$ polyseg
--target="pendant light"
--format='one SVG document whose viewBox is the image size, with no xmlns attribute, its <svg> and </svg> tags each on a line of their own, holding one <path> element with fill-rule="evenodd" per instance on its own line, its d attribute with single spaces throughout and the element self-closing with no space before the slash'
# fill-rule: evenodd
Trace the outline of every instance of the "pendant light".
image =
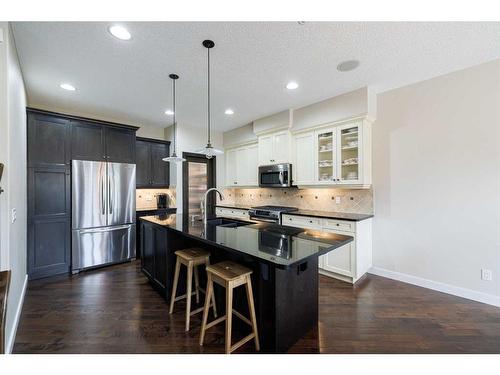
<svg viewBox="0 0 500 375">
<path fill-rule="evenodd" d="M 173 151 L 171 156 L 166 158 L 161 159 L 167 162 L 183 162 L 187 160 L 183 158 L 176 155 L 177 142 L 176 141 L 176 130 L 177 126 L 176 121 L 176 81 L 179 77 L 179 76 L 175 74 L 171 74 L 168 76 L 172 79 L 173 83 L 173 147 Z"/>
<path fill-rule="evenodd" d="M 203 154 L 209 159 L 218 154 L 223 154 L 223 151 L 218 149 L 214 148 L 211 143 L 211 127 L 210 104 L 210 49 L 214 47 L 215 43 L 211 40 L 203 40 L 202 44 L 207 50 L 208 53 L 207 56 L 208 86 L 208 108 L 207 115 L 208 113 L 207 130 L 207 144 L 203 150 L 197 152 Z"/>
</svg>

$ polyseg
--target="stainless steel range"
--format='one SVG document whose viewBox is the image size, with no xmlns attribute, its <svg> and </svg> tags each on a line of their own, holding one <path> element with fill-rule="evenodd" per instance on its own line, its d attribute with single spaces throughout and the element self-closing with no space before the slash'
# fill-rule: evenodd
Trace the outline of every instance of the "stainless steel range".
<svg viewBox="0 0 500 375">
<path fill-rule="evenodd" d="M 262 221 L 276 223 L 281 225 L 282 221 L 282 213 L 287 213 L 291 212 L 298 211 L 298 208 L 294 207 L 276 206 L 268 205 L 266 206 L 262 206 L 252 207 L 249 211 L 249 215 L 252 220 Z"/>
</svg>

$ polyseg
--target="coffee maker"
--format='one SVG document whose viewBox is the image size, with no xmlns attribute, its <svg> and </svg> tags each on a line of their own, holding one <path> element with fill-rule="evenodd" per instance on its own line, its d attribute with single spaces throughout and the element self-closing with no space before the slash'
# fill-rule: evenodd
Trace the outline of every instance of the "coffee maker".
<svg viewBox="0 0 500 375">
<path fill-rule="evenodd" d="M 160 193 L 156 195 L 157 204 L 157 208 L 160 209 L 164 209 L 168 208 L 169 204 L 169 198 L 168 194 L 164 193 Z"/>
</svg>

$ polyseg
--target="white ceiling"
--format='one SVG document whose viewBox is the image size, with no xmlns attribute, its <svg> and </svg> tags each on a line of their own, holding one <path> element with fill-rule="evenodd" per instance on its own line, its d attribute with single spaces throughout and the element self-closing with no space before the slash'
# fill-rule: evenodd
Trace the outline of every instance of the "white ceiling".
<svg viewBox="0 0 500 375">
<path fill-rule="evenodd" d="M 123 23 L 132 34 L 131 41 L 118 41 L 106 31 L 111 23 L 81 22 L 15 22 L 13 28 L 31 106 L 45 106 L 70 112 L 87 113 L 139 125 L 144 124 L 162 127 L 170 125 L 172 119 L 163 113 L 172 106 L 170 73 L 178 73 L 177 118 L 179 122 L 193 126 L 206 126 L 206 49 L 200 44 L 205 38 L 213 39 L 217 46 L 211 51 L 212 70 L 212 121 L 214 129 L 229 130 L 264 116 L 289 108 L 296 108 L 365 86 L 381 91 L 411 83 L 491 60 L 500 58 L 500 23 L 331 23 L 311 22 L 301 25 L 295 22 L 230 23 L 224 22 L 199 22 Z M 336 70 L 337 63 L 350 59 L 360 59 L 360 67 L 353 72 L 341 73 Z M 70 93 L 59 88 L 61 82 L 71 82 L 78 90 Z M 296 91 L 286 90 L 285 85 L 290 80 L 296 80 L 300 86 Z M 225 108 L 232 108 L 236 113 L 232 116 L 224 115 Z"/>
</svg>

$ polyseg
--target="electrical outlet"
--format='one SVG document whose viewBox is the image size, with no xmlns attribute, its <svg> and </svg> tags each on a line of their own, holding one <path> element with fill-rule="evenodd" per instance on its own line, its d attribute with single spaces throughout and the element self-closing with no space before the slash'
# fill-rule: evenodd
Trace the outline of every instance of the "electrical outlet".
<svg viewBox="0 0 500 375">
<path fill-rule="evenodd" d="M 485 281 L 492 281 L 492 271 L 488 269 L 482 269 L 481 272 L 481 279 Z"/>
<path fill-rule="evenodd" d="M 15 223 L 15 222 L 17 219 L 17 212 L 16 208 L 12 208 L 11 211 L 11 223 Z"/>
<path fill-rule="evenodd" d="M 335 202 L 336 204 L 340 204 L 341 202 L 341 197 L 340 196 L 336 196 L 335 198 Z"/>
</svg>

